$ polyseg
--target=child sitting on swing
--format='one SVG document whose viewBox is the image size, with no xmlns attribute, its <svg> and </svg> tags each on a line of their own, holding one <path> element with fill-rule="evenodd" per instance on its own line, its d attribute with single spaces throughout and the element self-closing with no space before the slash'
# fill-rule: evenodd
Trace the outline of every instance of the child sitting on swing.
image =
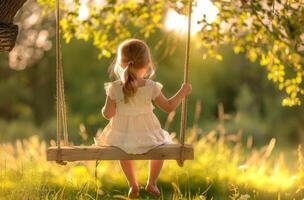
<svg viewBox="0 0 304 200">
<path fill-rule="evenodd" d="M 103 129 L 102 133 L 94 138 L 96 145 L 105 146 L 115 146 L 130 154 L 142 154 L 160 145 L 173 143 L 172 138 L 166 130 L 162 129 L 159 121 L 153 112 L 154 107 L 152 101 L 162 110 L 169 113 L 177 108 L 184 97 L 190 94 L 192 89 L 190 84 L 186 83 L 182 84 L 180 90 L 172 97 L 168 100 L 162 93 L 162 84 L 154 81 L 150 79 L 154 73 L 154 66 L 152 61 L 149 47 L 143 41 L 136 39 L 128 39 L 120 44 L 118 48 L 116 60 L 110 68 L 110 73 L 116 75 L 118 80 L 111 82 L 105 83 L 106 97 L 105 105 L 102 109 L 102 114 L 106 119 L 110 120 L 108 125 Z M 157 179 L 163 164 L 163 160 L 149 160 L 149 176 L 144 190 L 155 196 L 160 196 L 160 192 L 157 186 Z M 139 186 L 135 176 L 133 160 L 120 160 L 121 167 L 127 179 L 130 188 L 128 193 L 128 197 L 133 198 L 139 196 Z"/>
</svg>

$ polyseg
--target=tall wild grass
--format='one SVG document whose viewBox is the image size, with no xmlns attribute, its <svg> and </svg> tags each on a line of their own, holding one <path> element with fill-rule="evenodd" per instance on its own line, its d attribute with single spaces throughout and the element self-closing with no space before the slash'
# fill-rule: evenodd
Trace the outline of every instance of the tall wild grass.
<svg viewBox="0 0 304 200">
<path fill-rule="evenodd" d="M 179 168 L 175 161 L 166 161 L 158 181 L 158 185 L 162 192 L 160 199 L 193 199 L 197 200 L 206 199 L 229 199 L 236 200 L 259 199 L 304 199 L 304 187 L 303 170 L 304 166 L 302 145 L 284 152 L 276 148 L 276 139 L 272 138 L 267 144 L 258 148 L 253 146 L 254 137 L 243 138 L 242 129 L 232 133 L 227 131 L 224 123 L 228 120 L 235 120 L 235 116 L 225 115 L 223 105 L 219 105 L 218 123 L 210 132 L 204 132 L 202 127 L 197 123 L 201 110 L 201 105 L 197 102 L 195 110 L 194 125 L 187 132 L 186 142 L 194 144 L 195 154 L 195 160 L 185 162 L 184 168 Z M 106 199 L 126 199 L 128 187 L 124 176 L 117 161 L 83 162 L 72 162 L 64 166 L 51 162 L 46 162 L 46 150 L 49 145 L 48 142 L 40 140 L 37 135 L 26 139 L 0 145 L 0 199 Z M 136 175 L 143 188 L 147 179 L 148 161 L 135 161 L 136 167 Z M 176 113 L 170 113 L 164 127 L 168 129 Z M 154 199 L 142 190 L 140 199 Z M 85 128 L 82 124 L 80 133 L 86 139 Z"/>
</svg>

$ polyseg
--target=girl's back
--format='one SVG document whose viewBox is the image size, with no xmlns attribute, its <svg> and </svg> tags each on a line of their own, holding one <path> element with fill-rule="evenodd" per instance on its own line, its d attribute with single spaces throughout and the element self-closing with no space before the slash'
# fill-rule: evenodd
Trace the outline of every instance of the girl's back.
<svg viewBox="0 0 304 200">
<path fill-rule="evenodd" d="M 128 115 L 132 116 L 146 113 L 150 113 L 153 111 L 154 107 L 152 103 L 152 99 L 153 100 L 158 96 L 161 91 L 162 87 L 163 87 L 161 83 L 148 79 L 145 79 L 145 84 L 142 86 L 137 88 L 137 92 L 135 93 L 133 97 L 130 98 L 128 103 L 124 103 L 123 85 L 121 81 L 119 80 L 112 82 L 105 83 L 105 88 L 107 95 L 109 95 L 111 99 L 115 101 L 116 103 L 116 109 L 117 115 Z"/>
</svg>

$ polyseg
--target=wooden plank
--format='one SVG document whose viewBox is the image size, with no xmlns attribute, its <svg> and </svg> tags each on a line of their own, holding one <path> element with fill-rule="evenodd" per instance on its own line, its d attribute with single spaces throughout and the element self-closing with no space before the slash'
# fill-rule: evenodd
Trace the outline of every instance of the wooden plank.
<svg viewBox="0 0 304 200">
<path fill-rule="evenodd" d="M 50 161 L 62 160 L 63 161 L 71 161 L 94 160 L 175 160 L 179 159 L 180 154 L 180 150 L 181 144 L 164 144 L 166 145 L 161 145 L 153 149 L 146 153 L 142 154 L 128 154 L 119 148 L 115 147 L 97 146 L 62 146 L 60 150 L 58 150 L 57 146 L 52 147 L 48 148 L 47 153 L 47 160 Z M 193 148 L 191 144 L 185 144 L 184 149 L 184 156 L 185 160 L 194 160 L 194 153 Z"/>
</svg>

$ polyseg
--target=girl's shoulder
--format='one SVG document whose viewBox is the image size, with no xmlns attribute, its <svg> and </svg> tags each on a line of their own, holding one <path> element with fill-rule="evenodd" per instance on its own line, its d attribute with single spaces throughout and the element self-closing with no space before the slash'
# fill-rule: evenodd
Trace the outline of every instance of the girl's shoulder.
<svg viewBox="0 0 304 200">
<path fill-rule="evenodd" d="M 119 79 L 114 81 L 109 82 L 105 82 L 104 85 L 107 86 L 105 85 L 112 86 L 118 86 L 122 85 L 122 83 Z"/>
<path fill-rule="evenodd" d="M 105 81 L 104 86 L 106 90 L 108 89 L 112 89 L 110 90 L 116 89 L 120 87 L 122 87 L 122 82 L 119 80 L 115 80 L 115 81 L 110 82 L 106 82 Z"/>
<path fill-rule="evenodd" d="M 146 79 L 145 87 L 146 86 L 157 87 L 158 85 L 162 85 L 160 82 L 149 79 Z"/>
<path fill-rule="evenodd" d="M 114 80 L 116 81 L 109 82 L 105 82 L 104 84 L 104 88 L 106 92 L 107 95 L 111 97 L 112 100 L 116 99 L 120 96 L 118 91 L 120 90 L 118 89 L 122 87 L 122 84 L 120 80 Z"/>
<path fill-rule="evenodd" d="M 110 82 L 106 82 L 104 83 L 105 87 L 122 87 L 123 85 L 121 81 L 122 80 L 117 80 Z M 161 83 L 150 79 L 145 79 L 145 85 L 143 86 L 154 87 L 158 85 L 162 85 Z"/>
<path fill-rule="evenodd" d="M 146 79 L 146 86 L 150 88 L 151 94 L 152 96 L 150 97 L 154 100 L 160 93 L 163 87 L 163 86 L 160 82 L 154 81 L 150 79 Z"/>
</svg>

